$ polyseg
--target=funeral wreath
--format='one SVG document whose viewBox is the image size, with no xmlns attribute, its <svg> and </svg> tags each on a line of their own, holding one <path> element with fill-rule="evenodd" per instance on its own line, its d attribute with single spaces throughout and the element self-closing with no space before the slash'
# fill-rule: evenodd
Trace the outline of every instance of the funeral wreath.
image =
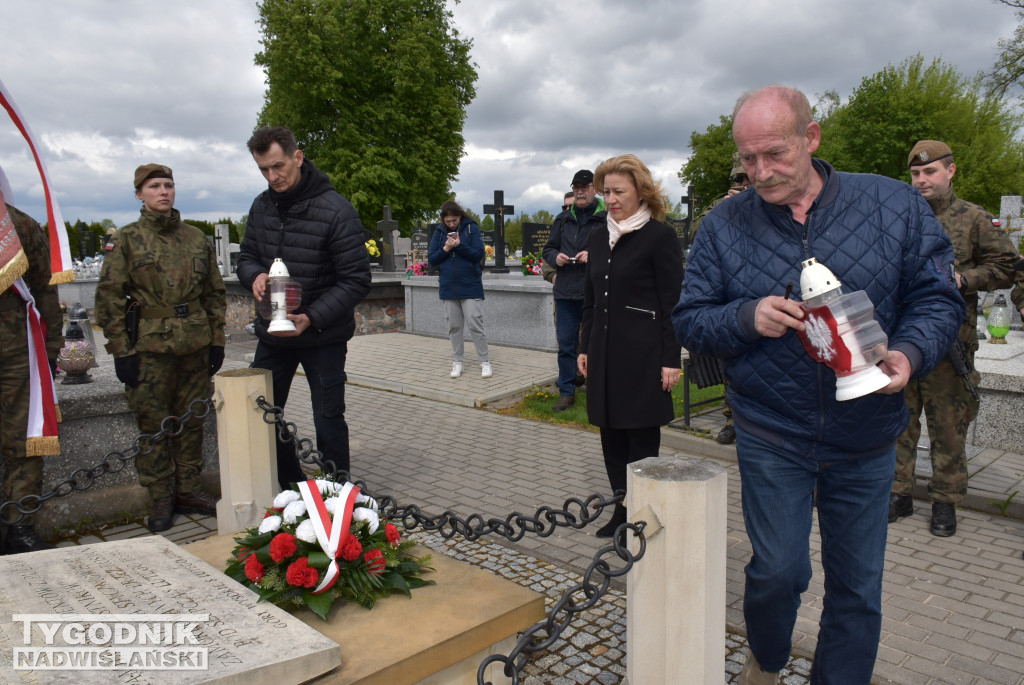
<svg viewBox="0 0 1024 685">
<path fill-rule="evenodd" d="M 363 494 L 354 484 L 318 479 L 303 482 L 279 494 L 258 527 L 250 528 L 235 539 L 236 545 L 225 573 L 255 591 L 261 601 L 269 601 L 285 609 L 307 607 L 325 620 L 335 600 L 346 599 L 371 609 L 376 601 L 398 591 L 410 596 L 412 590 L 435 582 L 421 578 L 430 560 L 430 556 L 416 557 L 408 551 L 416 543 L 402 540 L 397 526 L 380 516 L 378 502 Z"/>
</svg>

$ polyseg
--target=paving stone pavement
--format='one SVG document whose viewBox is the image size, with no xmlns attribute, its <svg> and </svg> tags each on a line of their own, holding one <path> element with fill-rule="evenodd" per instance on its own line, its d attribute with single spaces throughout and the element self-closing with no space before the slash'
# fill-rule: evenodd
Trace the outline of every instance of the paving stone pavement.
<svg viewBox="0 0 1024 685">
<path fill-rule="evenodd" d="M 607 492 L 598 434 L 473 409 L 479 398 L 495 396 L 478 387 L 489 382 L 467 375 L 450 380 L 448 341 L 404 334 L 388 334 L 352 339 L 346 364 L 351 376 L 346 398 L 354 474 L 378 494 L 391 494 L 402 504 L 416 504 L 432 515 L 449 509 L 462 517 L 473 513 L 502 518 L 514 510 L 532 514 L 542 504 L 560 509 L 567 498 Z M 915 515 L 891 526 L 883 592 L 883 632 L 873 682 L 930 685 L 943 683 L 1024 685 L 1024 521 L 963 509 L 957 536 L 941 540 L 928 534 L 926 505 L 919 501 Z M 445 540 L 435 535 L 413 532 L 426 545 L 484 567 L 527 586 L 543 588 L 550 607 L 566 588 L 575 585 L 603 542 L 592 535 L 603 520 L 582 531 L 560 528 L 548 538 L 529 537 L 513 544 L 503 539 Z M 620 683 L 625 667 L 625 583 L 616 580 L 602 605 L 573 622 L 568 639 L 532 661 L 525 673 L 529 684 Z M 740 510 L 739 478 L 733 451 L 712 444 L 705 449 L 717 458 L 663 445 L 661 454 L 713 459 L 728 471 L 727 659 L 724 680 L 732 683 L 744 660 L 742 603 L 743 567 L 750 553 Z M 822 604 L 822 573 L 817 551 L 813 552 L 814 576 L 794 630 L 794 656 L 781 681 L 790 685 L 806 683 Z M 554 354 L 492 346 L 495 379 L 515 392 L 545 381 L 555 363 Z M 284 415 L 303 436 L 314 437 L 307 385 L 297 377 Z M 182 542 L 216 529 L 212 519 L 181 517 L 167 534 Z M 245 334 L 234 333 L 226 368 L 245 366 L 245 354 L 256 346 Z M 991 456 L 992 463 L 1003 463 L 1012 478 L 1021 456 L 1001 454 Z M 414 367 L 420 376 L 398 382 L 395 370 Z M 78 542 L 101 542 L 108 534 L 102 532 Z M 113 534 L 132 536 L 131 525 Z M 815 527 L 812 551 L 821 546 Z"/>
</svg>

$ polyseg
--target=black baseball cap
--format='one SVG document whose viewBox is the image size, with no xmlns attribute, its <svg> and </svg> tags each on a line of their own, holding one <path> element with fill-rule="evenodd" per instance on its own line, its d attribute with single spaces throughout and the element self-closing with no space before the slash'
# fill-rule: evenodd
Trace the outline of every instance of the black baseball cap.
<svg viewBox="0 0 1024 685">
<path fill-rule="evenodd" d="M 594 175 L 592 171 L 584 169 L 576 172 L 571 183 L 572 186 L 579 185 L 588 185 L 593 183 Z"/>
</svg>

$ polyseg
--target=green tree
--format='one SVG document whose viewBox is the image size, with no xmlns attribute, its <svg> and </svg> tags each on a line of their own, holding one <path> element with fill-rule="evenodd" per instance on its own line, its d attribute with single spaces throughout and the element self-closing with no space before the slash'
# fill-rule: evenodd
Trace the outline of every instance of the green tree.
<svg viewBox="0 0 1024 685">
<path fill-rule="evenodd" d="M 955 184 L 958 196 L 998 212 L 1000 196 L 1019 189 L 1024 183 L 1024 146 L 1015 137 L 1023 118 L 1004 100 L 984 92 L 981 78 L 966 79 L 953 67 L 937 59 L 927 64 L 920 54 L 897 65 L 890 65 L 874 75 L 864 78 L 846 103 L 839 102 L 835 93 L 826 93 L 819 105 L 818 118 L 822 127 L 822 142 L 817 155 L 842 171 L 874 173 L 908 181 L 907 156 L 916 141 L 924 139 L 943 140 L 953 149 L 958 169 Z"/>
<path fill-rule="evenodd" d="M 522 245 L 522 223 L 531 221 L 530 216 L 522 211 L 517 217 L 506 217 L 504 223 L 504 239 L 510 254 L 514 254 L 516 250 L 520 249 Z"/>
<path fill-rule="evenodd" d="M 467 107 L 475 95 L 476 70 L 470 61 L 471 40 L 460 38 L 444 0 L 261 0 L 258 13 L 262 48 L 254 61 L 265 70 L 267 86 L 264 105 L 258 119 L 260 125 L 285 125 L 292 129 L 305 153 L 330 176 L 337 189 L 350 200 L 372 231 L 384 205 L 391 205 L 392 215 L 407 234 L 417 219 L 426 219 L 450 194 L 464 148 L 463 127 Z"/>
<path fill-rule="evenodd" d="M 529 222 L 550 225 L 553 223 L 555 217 L 552 213 L 544 209 L 542 209 L 537 211 L 529 221 Z"/>
<path fill-rule="evenodd" d="M 695 215 L 699 213 L 727 191 L 730 186 L 729 176 L 732 166 L 732 155 L 736 149 L 732 139 L 732 123 L 731 116 L 720 115 L 718 124 L 709 125 L 705 132 L 692 131 L 690 138 L 691 154 L 678 174 L 682 186 L 694 185 L 694 194 L 700 199 L 695 205 Z"/>
<path fill-rule="evenodd" d="M 494 230 L 494 219 L 492 215 L 487 215 L 481 220 L 477 222 L 481 230 L 485 232 L 489 232 Z"/>
<path fill-rule="evenodd" d="M 1024 0 L 995 0 L 1003 4 L 1016 9 L 1015 13 L 1018 24 L 1012 38 L 1000 40 L 998 44 L 999 51 L 993 69 L 986 76 L 986 84 L 994 95 L 999 96 L 1005 95 L 1010 89 L 1024 87 Z"/>
</svg>

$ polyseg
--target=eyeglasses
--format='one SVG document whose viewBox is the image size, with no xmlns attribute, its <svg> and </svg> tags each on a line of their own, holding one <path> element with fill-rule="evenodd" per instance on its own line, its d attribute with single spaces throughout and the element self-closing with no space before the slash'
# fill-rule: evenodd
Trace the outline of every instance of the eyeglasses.
<svg viewBox="0 0 1024 685">
<path fill-rule="evenodd" d="M 729 179 L 735 184 L 741 184 L 748 183 L 748 176 L 745 174 L 738 174 Z"/>
<path fill-rule="evenodd" d="M 594 186 L 593 182 L 588 184 L 573 184 L 571 187 L 574 191 L 585 190 Z"/>
<path fill-rule="evenodd" d="M 572 205 L 568 204 L 564 204 L 561 206 L 561 210 L 564 211 L 568 209 Z"/>
</svg>

